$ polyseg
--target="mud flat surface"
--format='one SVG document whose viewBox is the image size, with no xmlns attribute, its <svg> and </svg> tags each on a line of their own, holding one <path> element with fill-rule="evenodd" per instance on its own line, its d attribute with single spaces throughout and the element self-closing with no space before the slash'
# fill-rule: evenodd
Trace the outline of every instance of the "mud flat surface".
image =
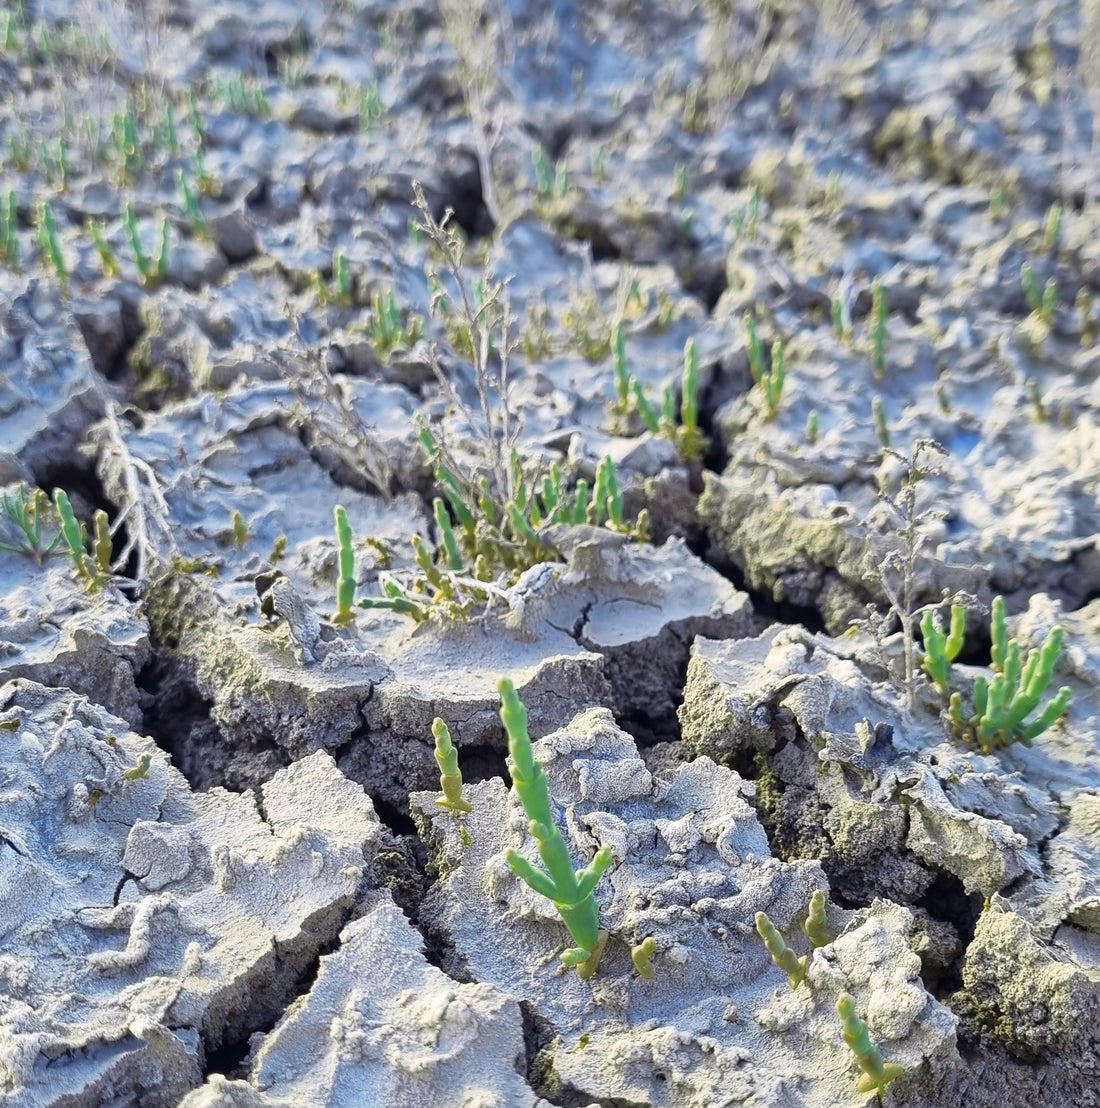
<svg viewBox="0 0 1100 1108">
<path fill-rule="evenodd" d="M 421 1108 L 660 1108 L 1100 1105 L 1100 439 L 1100 170 L 1092 135 L 1100 70 L 1100 8 L 1094 3 L 536 3 L 512 0 L 148 3 L 30 1 L 0 12 L 0 659 L 0 1104 L 12 1108 Z M 588 976 L 560 960 L 571 939 L 553 903 L 515 875 L 511 851 L 536 864 L 542 842 L 515 790 L 497 683 L 517 688 L 573 866 L 612 855 L 594 890 L 603 944 Z M 432 721 L 450 729 L 469 812 L 442 807 Z M 764 947 L 761 912 L 794 954 Z M 824 922 L 805 924 L 815 895 L 824 894 Z"/>
</svg>

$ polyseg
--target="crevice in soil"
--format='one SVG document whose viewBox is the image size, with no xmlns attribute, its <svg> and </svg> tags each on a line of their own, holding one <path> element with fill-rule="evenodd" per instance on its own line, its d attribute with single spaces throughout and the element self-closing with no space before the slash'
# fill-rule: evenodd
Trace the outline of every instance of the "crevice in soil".
<svg viewBox="0 0 1100 1108">
<path fill-rule="evenodd" d="M 321 958 L 340 948 L 340 936 L 352 913 L 350 906 L 342 911 L 338 920 L 332 924 L 332 937 L 318 942 L 314 954 L 294 972 L 290 970 L 277 940 L 273 940 L 275 963 L 275 970 L 269 982 L 237 1006 L 232 1024 L 232 1037 L 222 1037 L 216 1046 L 205 1052 L 203 1075 L 204 1082 L 213 1074 L 220 1074 L 230 1079 L 247 1080 L 250 1065 L 251 1039 L 254 1035 L 270 1033 L 282 1018 L 293 1001 L 310 993 L 319 973 Z M 289 945 L 290 951 L 299 944 L 300 939 L 293 939 Z"/>
<path fill-rule="evenodd" d="M 143 732 L 170 755 L 174 767 L 182 773 L 194 791 L 205 791 L 216 786 L 239 792 L 246 791 L 267 780 L 292 760 L 273 740 L 252 744 L 244 751 L 229 743 L 212 717 L 213 702 L 198 694 L 194 681 L 187 679 L 186 670 L 192 663 L 176 659 L 169 662 L 155 656 L 136 676 L 135 683 L 146 696 L 143 703 Z"/>
</svg>

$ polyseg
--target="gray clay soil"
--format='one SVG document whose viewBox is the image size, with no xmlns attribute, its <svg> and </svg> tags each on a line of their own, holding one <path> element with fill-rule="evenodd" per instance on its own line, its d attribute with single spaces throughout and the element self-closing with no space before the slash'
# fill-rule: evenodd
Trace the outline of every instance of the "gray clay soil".
<svg viewBox="0 0 1100 1108">
<path fill-rule="evenodd" d="M 1100 168 L 1092 123 L 1100 104 L 1100 4 L 1093 0 L 756 0 L 210 0 L 11 0 L 0 16 L 0 494 L 65 491 L 90 532 L 98 508 L 113 528 L 111 579 L 89 592 L 63 546 L 41 560 L 0 549 L 0 1104 L 6 1108 L 733 1108 L 845 1108 L 870 1102 L 835 1008 L 846 991 L 896 1076 L 880 1099 L 897 1108 L 1100 1106 L 1100 307 Z M 480 603 L 459 620 L 440 602 L 424 621 L 376 607 L 337 621 L 336 506 L 345 508 L 354 538 L 356 596 L 370 598 L 418 573 L 411 538 L 443 542 L 432 501 L 442 492 L 418 427 L 484 474 L 486 436 L 510 412 L 525 474 L 560 472 L 567 491 L 614 460 L 628 523 L 647 513 L 648 541 L 580 521 L 558 525 L 523 575 L 490 565 Z M 955 601 L 970 617 L 950 687 L 965 691 L 990 670 L 990 605 L 1000 595 L 1025 656 L 1060 625 L 1065 641 L 1050 685 L 1073 691 L 1069 711 L 1034 740 L 983 752 L 958 729 L 900 629 Z M 516 683 L 574 864 L 608 846 L 613 862 L 594 890 L 607 940 L 594 977 L 561 965 L 570 938 L 551 903 L 513 875 L 504 854 L 537 847 L 511 782 L 496 684 Z M 499 333 L 479 379 L 455 284 L 413 203 L 414 181 L 463 239 L 463 283 L 513 318 L 506 384 Z M 450 727 L 472 812 L 442 809 L 430 728 L 437 715 Z M 675 438 L 687 341 L 697 351 L 702 457 Z M 667 387 L 672 418 L 649 430 L 634 400 L 616 405 L 615 342 L 624 367 L 656 408 Z M 793 990 L 755 931 L 763 910 L 808 968 Z M 815 891 L 826 893 L 826 942 L 812 950 L 800 926 Z M 783 357 L 786 384 L 770 404 L 760 381 Z M 647 939 L 652 976 L 631 955 Z"/>
</svg>

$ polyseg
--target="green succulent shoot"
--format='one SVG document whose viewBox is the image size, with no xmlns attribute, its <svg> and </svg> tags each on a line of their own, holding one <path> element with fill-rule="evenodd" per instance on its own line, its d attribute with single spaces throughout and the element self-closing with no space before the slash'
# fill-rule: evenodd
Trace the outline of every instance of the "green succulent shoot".
<svg viewBox="0 0 1100 1108">
<path fill-rule="evenodd" d="M 527 725 L 527 712 L 510 680 L 502 679 L 497 683 L 502 702 L 500 714 L 507 735 L 513 783 L 529 821 L 528 830 L 535 839 L 545 870 L 538 868 L 513 849 L 506 851 L 505 858 L 511 870 L 534 890 L 552 901 L 577 946 L 560 955 L 563 963 L 577 966 L 579 977 L 588 978 L 597 970 L 604 939 L 599 929 L 599 907 L 592 892 L 612 860 L 611 848 L 603 846 L 587 867 L 575 871 L 564 840 L 554 821 L 547 779 L 540 763 L 535 760 Z"/>
<path fill-rule="evenodd" d="M 842 1022 L 842 1037 L 853 1053 L 856 1062 L 864 1072 L 857 1083 L 857 1090 L 861 1093 L 881 1093 L 890 1082 L 904 1073 L 904 1067 L 896 1063 L 885 1063 L 877 1045 L 871 1040 L 866 1023 L 856 1015 L 854 998 L 846 991 L 837 998 L 836 1007 Z"/>
<path fill-rule="evenodd" d="M 439 716 L 433 720 L 432 733 L 435 741 L 434 756 L 440 770 L 440 786 L 444 795 L 436 800 L 436 804 L 455 813 L 468 813 L 472 811 L 472 807 L 462 794 L 463 781 L 458 765 L 457 752 L 452 742 L 450 732 L 446 724 Z"/>
</svg>

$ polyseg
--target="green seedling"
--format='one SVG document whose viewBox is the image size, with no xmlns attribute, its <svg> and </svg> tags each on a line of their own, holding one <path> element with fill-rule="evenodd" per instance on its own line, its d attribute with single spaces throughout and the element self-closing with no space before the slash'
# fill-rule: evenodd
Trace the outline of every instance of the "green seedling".
<svg viewBox="0 0 1100 1108">
<path fill-rule="evenodd" d="M 149 770 L 151 766 L 152 758 L 151 753 L 144 753 L 139 756 L 137 764 L 130 769 L 123 771 L 122 776 L 125 780 L 132 782 L 141 779 L 147 779 L 149 775 Z"/>
<path fill-rule="evenodd" d="M 808 968 L 809 955 L 798 958 L 786 944 L 779 932 L 765 912 L 760 911 L 755 914 L 756 929 L 764 943 L 775 965 L 787 975 L 788 984 L 792 990 L 797 988 L 804 979 Z"/>
<path fill-rule="evenodd" d="M 423 325 L 419 316 L 411 313 L 403 324 L 393 289 L 389 289 L 384 294 L 376 290 L 372 295 L 368 334 L 380 358 L 384 358 L 398 346 L 413 347 L 423 334 Z"/>
<path fill-rule="evenodd" d="M 678 163 L 675 167 L 674 172 L 674 178 L 672 194 L 672 199 L 678 202 L 682 201 L 687 193 L 689 185 L 688 169 L 686 165 L 682 163 Z"/>
<path fill-rule="evenodd" d="M 506 851 L 505 860 L 514 873 L 535 891 L 551 900 L 577 945 L 560 955 L 564 964 L 576 966 L 580 977 L 587 978 L 597 971 L 602 944 L 599 922 L 599 907 L 593 895 L 594 888 L 613 860 L 610 847 L 602 847 L 587 867 L 574 870 L 566 845 L 554 821 L 547 780 L 541 765 L 535 760 L 527 725 L 527 710 L 521 702 L 510 679 L 501 679 L 497 684 L 502 703 L 500 715 L 507 734 L 513 784 L 529 821 L 527 830 L 535 838 L 538 851 L 546 869 L 539 869 L 513 849 Z"/>
<path fill-rule="evenodd" d="M 358 111 L 360 128 L 364 130 L 371 130 L 384 114 L 384 108 L 379 83 L 375 81 L 360 89 Z"/>
<path fill-rule="evenodd" d="M 0 542 L 0 549 L 32 558 L 39 565 L 55 551 L 62 538 L 60 529 L 51 539 L 43 539 L 43 521 L 49 506 L 48 496 L 41 490 L 36 488 L 29 495 L 25 486 L 21 485 L 13 498 L 5 494 L 0 499 L 0 512 L 16 529 L 24 537 L 16 544 Z"/>
<path fill-rule="evenodd" d="M 881 397 L 875 395 L 871 404 L 874 429 L 879 442 L 884 449 L 889 448 L 890 444 L 890 437 L 887 420 L 885 405 Z"/>
<path fill-rule="evenodd" d="M 744 313 L 744 323 L 746 334 L 746 347 L 751 373 L 755 384 L 759 384 L 763 379 L 765 371 L 763 346 L 758 335 L 755 317 L 750 313 Z"/>
<path fill-rule="evenodd" d="M 763 393 L 766 415 L 766 419 L 773 420 L 777 418 L 780 401 L 785 381 L 785 359 L 783 343 L 777 341 L 773 345 L 771 353 L 771 368 L 763 373 L 759 383 Z"/>
<path fill-rule="evenodd" d="M 835 296 L 831 304 L 831 317 L 834 333 L 838 340 L 847 343 L 850 337 L 850 324 L 847 318 L 846 306 L 840 296 Z"/>
<path fill-rule="evenodd" d="M 457 752 L 452 743 L 448 727 L 440 717 L 433 719 L 432 732 L 435 741 L 434 756 L 440 768 L 440 786 L 444 795 L 436 800 L 436 804 L 455 813 L 468 813 L 472 811 L 472 806 L 462 795 L 463 780 L 458 765 Z"/>
<path fill-rule="evenodd" d="M 680 426 L 675 432 L 674 439 L 681 457 L 687 462 L 696 462 L 701 460 L 706 450 L 706 439 L 698 426 L 698 408 L 699 376 L 698 355 L 694 338 L 689 338 L 685 344 L 684 353 L 684 364 L 681 383 Z"/>
<path fill-rule="evenodd" d="M 825 946 L 829 941 L 827 930 L 827 921 L 825 909 L 826 898 L 823 890 L 816 890 L 812 895 L 809 905 L 807 918 L 802 925 L 802 932 L 810 942 L 813 949 Z"/>
<path fill-rule="evenodd" d="M 1083 347 L 1091 346 L 1095 341 L 1095 326 L 1092 313 L 1093 305 L 1093 298 L 1090 289 L 1083 284 L 1076 294 L 1074 306 L 1078 316 L 1078 321 L 1081 334 L 1081 343 Z"/>
<path fill-rule="evenodd" d="M 341 305 L 346 307 L 351 305 L 353 301 L 353 295 L 352 282 L 347 263 L 346 254 L 342 251 L 338 250 L 333 253 L 333 275 L 337 291 L 338 300 Z"/>
<path fill-rule="evenodd" d="M 1042 250 L 1049 253 L 1056 250 L 1060 242 L 1064 211 L 1063 206 L 1060 202 L 1056 201 L 1051 204 L 1046 213 L 1043 226 Z"/>
<path fill-rule="evenodd" d="M 121 272 L 119 264 L 112 248 L 102 231 L 104 226 L 100 221 L 92 220 L 89 224 L 89 228 L 96 251 L 100 259 L 101 267 L 105 277 L 117 277 Z"/>
<path fill-rule="evenodd" d="M 652 957 L 657 948 L 657 940 L 653 936 L 649 936 L 631 948 L 631 959 L 636 971 L 643 979 L 652 980 L 655 974 L 652 964 Z"/>
<path fill-rule="evenodd" d="M 10 732 L 17 732 L 20 726 L 20 720 L 17 718 L 0 722 L 0 730 Z"/>
<path fill-rule="evenodd" d="M 280 535 L 274 540 L 272 548 L 268 556 L 268 562 L 276 563 L 284 558 L 288 540 L 286 535 Z"/>
<path fill-rule="evenodd" d="M 1042 294 L 1035 271 L 1030 262 L 1026 262 L 1021 266 L 1020 275 L 1021 283 L 1029 309 L 1034 312 L 1040 312 L 1042 305 Z"/>
<path fill-rule="evenodd" d="M 874 379 L 881 381 L 885 376 L 885 354 L 889 308 L 888 296 L 885 287 L 880 281 L 876 280 L 873 286 L 872 297 L 872 362 Z"/>
<path fill-rule="evenodd" d="M 52 266 L 59 282 L 63 287 L 67 285 L 68 273 L 59 242 L 55 220 L 49 203 L 41 200 L 38 210 L 38 239 L 40 247 Z"/>
<path fill-rule="evenodd" d="M 951 407 L 946 387 L 942 381 L 937 383 L 934 389 L 934 394 L 941 413 L 948 415 L 951 411 Z"/>
<path fill-rule="evenodd" d="M 98 510 L 95 516 L 95 529 L 94 558 L 86 552 L 86 528 L 77 521 L 67 494 L 62 489 L 54 489 L 54 505 L 61 522 L 61 531 L 80 580 L 84 583 L 87 592 L 95 592 L 104 585 L 111 575 L 110 564 L 111 546 L 106 514 Z"/>
<path fill-rule="evenodd" d="M 991 190 L 988 209 L 989 217 L 995 221 L 999 221 L 1004 216 L 1006 207 L 1005 202 L 1005 194 L 1002 186 L 996 186 Z"/>
<path fill-rule="evenodd" d="M 18 269 L 20 262 L 20 255 L 18 239 L 18 216 L 16 195 L 14 189 L 9 189 L 6 196 L 0 202 L 0 254 L 8 265 L 14 269 Z"/>
<path fill-rule="evenodd" d="M 137 122 L 133 111 L 129 108 L 124 112 L 116 113 L 113 117 L 111 134 L 123 177 L 135 178 L 144 171 L 145 166 L 137 131 Z"/>
<path fill-rule="evenodd" d="M 857 1082 L 857 1090 L 861 1093 L 882 1093 L 890 1082 L 904 1073 L 904 1067 L 896 1063 L 885 1063 L 879 1049 L 870 1038 L 866 1023 L 856 1015 L 854 998 L 846 991 L 837 998 L 836 1008 L 842 1022 L 842 1037 L 854 1055 L 857 1064 L 865 1073 Z"/>
<path fill-rule="evenodd" d="M 811 446 L 816 444 L 819 436 L 820 426 L 820 419 L 817 409 L 813 409 L 808 413 L 805 431 L 807 441 Z"/>
<path fill-rule="evenodd" d="M 941 696 L 948 695 L 951 663 L 958 655 L 963 645 L 965 636 L 966 610 L 962 605 L 952 605 L 949 630 L 946 634 L 941 629 L 937 615 L 930 611 L 924 613 L 921 624 L 925 653 L 922 667 L 934 683 Z"/>
<path fill-rule="evenodd" d="M 152 288 L 166 277 L 169 252 L 169 225 L 167 217 L 162 217 L 160 227 L 158 251 L 155 260 L 151 261 L 145 252 L 140 239 L 134 208 L 132 202 L 126 201 L 123 206 L 122 217 L 124 230 L 134 256 L 134 260 L 143 284 L 147 288 Z"/>
<path fill-rule="evenodd" d="M 233 543 L 238 548 L 242 547 L 247 540 L 250 533 L 244 518 L 240 512 L 235 510 L 232 514 L 231 519 L 231 530 Z"/>
<path fill-rule="evenodd" d="M 597 181 L 601 183 L 606 180 L 607 175 L 606 162 L 604 147 L 600 145 L 591 153 L 591 170 L 593 178 Z"/>
<path fill-rule="evenodd" d="M 205 235 L 207 229 L 205 219 L 201 211 L 198 201 L 182 168 L 177 168 L 175 178 L 182 205 L 186 214 L 194 236 L 201 237 Z"/>
<path fill-rule="evenodd" d="M 1040 320 L 1049 327 L 1055 310 L 1060 300 L 1060 288 L 1056 279 L 1052 277 L 1045 282 L 1038 312 Z"/>
<path fill-rule="evenodd" d="M 991 667 L 995 673 L 992 680 L 980 675 L 974 682 L 971 711 L 965 710 L 961 693 L 952 693 L 949 704 L 949 719 L 956 734 L 975 745 L 984 753 L 1019 742 L 1028 746 L 1064 714 L 1073 698 L 1069 686 L 1063 686 L 1030 723 L 1026 720 L 1035 712 L 1052 679 L 1063 646 L 1063 629 L 1059 626 L 1052 627 L 1039 650 L 1030 650 L 1025 663 L 1022 658 L 1020 644 L 1007 640 L 1003 597 L 994 599 L 991 621 Z"/>
<path fill-rule="evenodd" d="M 1028 400 L 1031 406 L 1033 419 L 1040 423 L 1047 421 L 1047 413 L 1043 402 L 1039 382 L 1033 377 L 1029 377 L 1025 383 Z"/>
<path fill-rule="evenodd" d="M 334 520 L 338 551 L 337 612 L 332 621 L 338 625 L 350 623 L 355 617 L 353 606 L 355 599 L 356 581 L 352 531 L 345 509 L 337 505 L 334 509 Z"/>
<path fill-rule="evenodd" d="M 628 410 L 631 393 L 631 384 L 632 378 L 628 371 L 625 353 L 625 338 L 622 323 L 617 321 L 612 330 L 612 347 L 616 401 L 614 406 L 619 412 L 624 413 Z"/>
</svg>

